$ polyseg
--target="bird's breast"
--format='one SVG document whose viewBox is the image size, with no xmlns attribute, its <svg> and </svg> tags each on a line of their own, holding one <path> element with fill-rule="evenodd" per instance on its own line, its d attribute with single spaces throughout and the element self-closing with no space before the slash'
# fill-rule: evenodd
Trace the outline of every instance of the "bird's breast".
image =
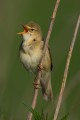
<svg viewBox="0 0 80 120">
<path fill-rule="evenodd" d="M 37 67 L 41 58 L 42 54 L 42 51 L 37 49 L 38 50 L 30 50 L 26 53 L 22 51 L 20 51 L 20 58 L 22 63 L 23 63 L 27 70 L 31 71 L 32 72 L 36 72 L 37 71 Z"/>
</svg>

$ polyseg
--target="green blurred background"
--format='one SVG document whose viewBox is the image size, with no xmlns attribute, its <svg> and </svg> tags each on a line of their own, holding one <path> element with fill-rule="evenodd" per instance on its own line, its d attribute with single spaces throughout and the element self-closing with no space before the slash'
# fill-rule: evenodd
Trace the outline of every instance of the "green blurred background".
<svg viewBox="0 0 80 120">
<path fill-rule="evenodd" d="M 0 53 L 0 120 L 26 120 L 27 116 L 27 110 L 26 108 L 22 103 L 23 100 L 26 104 L 31 105 L 31 103 L 33 95 L 33 82 L 34 76 L 30 73 L 26 72 L 26 71 L 23 66 L 20 62 L 19 55 L 19 46 L 21 41 L 21 37 L 16 34 L 17 32 L 22 31 L 22 29 L 21 24 L 25 24 L 29 21 L 34 21 L 38 23 L 41 27 L 43 32 L 44 39 L 45 38 L 47 33 L 49 24 L 51 20 L 51 17 L 52 13 L 56 0 L 39 0 L 41 1 L 35 0 L 5 0 L 0 0 Z M 57 100 L 60 89 L 67 56 L 69 49 L 70 44 L 73 36 L 74 31 L 80 11 L 80 0 L 61 0 L 59 8 L 57 14 L 50 41 L 50 44 L 53 61 L 53 66 L 54 66 L 52 74 L 52 84 L 54 96 L 54 103 L 49 102 L 45 102 L 42 97 L 41 91 L 40 89 L 36 108 L 40 111 L 43 108 L 45 112 L 49 112 L 49 116 L 53 116 L 53 114 Z M 74 48 L 69 70 L 66 87 L 62 104 L 59 115 L 59 119 L 66 114 L 69 113 L 69 115 L 68 120 L 80 120 L 80 40 L 79 42 L 80 36 L 80 27 L 79 30 Z"/>
</svg>

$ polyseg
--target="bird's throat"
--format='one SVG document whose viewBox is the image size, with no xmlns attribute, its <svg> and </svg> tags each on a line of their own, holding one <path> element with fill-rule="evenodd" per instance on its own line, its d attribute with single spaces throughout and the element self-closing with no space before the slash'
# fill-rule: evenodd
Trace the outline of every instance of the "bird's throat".
<svg viewBox="0 0 80 120">
<path fill-rule="evenodd" d="M 29 33 L 25 33 L 27 34 L 23 34 L 23 40 L 27 41 L 28 40 L 32 37 Z"/>
</svg>

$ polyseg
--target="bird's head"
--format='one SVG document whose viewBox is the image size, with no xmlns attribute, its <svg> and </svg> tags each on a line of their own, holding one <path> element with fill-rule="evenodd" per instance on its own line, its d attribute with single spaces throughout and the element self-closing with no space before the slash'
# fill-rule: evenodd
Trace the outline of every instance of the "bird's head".
<svg viewBox="0 0 80 120">
<path fill-rule="evenodd" d="M 25 31 L 21 32 L 17 33 L 23 36 L 23 40 L 26 41 L 32 39 L 34 40 L 32 41 L 37 41 L 42 39 L 42 34 L 40 26 L 36 23 L 32 22 L 30 22 L 26 25 L 22 25 L 24 30 Z"/>
</svg>

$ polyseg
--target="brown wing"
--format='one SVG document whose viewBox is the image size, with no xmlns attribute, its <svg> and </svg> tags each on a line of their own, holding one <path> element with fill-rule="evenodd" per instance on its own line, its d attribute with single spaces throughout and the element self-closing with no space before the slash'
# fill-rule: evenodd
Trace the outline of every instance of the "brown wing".
<svg viewBox="0 0 80 120">
<path fill-rule="evenodd" d="M 52 59 L 50 48 L 48 45 L 48 49 L 51 61 L 51 72 L 53 68 Z M 44 37 L 42 40 L 44 41 Z"/>
<path fill-rule="evenodd" d="M 53 68 L 52 59 L 50 48 L 49 46 L 48 48 L 51 61 L 51 72 Z"/>
</svg>

